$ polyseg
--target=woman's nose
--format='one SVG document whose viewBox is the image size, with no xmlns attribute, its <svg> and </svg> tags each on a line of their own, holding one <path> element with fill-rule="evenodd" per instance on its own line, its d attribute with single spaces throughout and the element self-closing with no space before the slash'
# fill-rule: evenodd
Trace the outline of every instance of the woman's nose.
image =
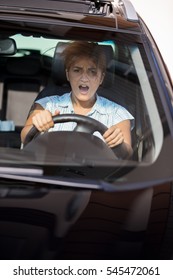
<svg viewBox="0 0 173 280">
<path fill-rule="evenodd" d="M 83 72 L 81 75 L 81 80 L 84 81 L 88 81 L 89 80 L 88 73 L 84 71 Z"/>
</svg>

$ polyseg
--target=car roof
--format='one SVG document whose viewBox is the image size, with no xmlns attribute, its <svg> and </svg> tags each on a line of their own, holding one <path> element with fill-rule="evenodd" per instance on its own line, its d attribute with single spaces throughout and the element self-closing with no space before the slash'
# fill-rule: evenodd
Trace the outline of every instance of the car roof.
<svg viewBox="0 0 173 280">
<path fill-rule="evenodd" d="M 120 0 L 80 0 L 21 0 L 0 0 L 0 19 L 9 20 L 13 19 L 16 20 L 21 20 L 25 21 L 27 18 L 28 22 L 32 17 L 38 20 L 38 17 L 42 17 L 42 20 L 49 18 L 50 19 L 58 20 L 91 26 L 97 28 L 103 27 L 107 28 L 109 27 L 115 30 L 125 30 L 131 32 L 141 32 L 139 25 L 138 17 L 131 3 L 127 0 L 120 1 Z"/>
</svg>

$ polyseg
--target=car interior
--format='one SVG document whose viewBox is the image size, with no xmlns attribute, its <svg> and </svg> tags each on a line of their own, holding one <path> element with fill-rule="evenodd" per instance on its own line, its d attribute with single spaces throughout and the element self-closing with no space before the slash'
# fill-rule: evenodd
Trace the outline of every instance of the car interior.
<svg viewBox="0 0 173 280">
<path fill-rule="evenodd" d="M 12 121 L 15 128 L 4 132 L 1 128 L 0 146 L 16 148 L 20 149 L 21 145 L 20 137 L 20 133 L 29 112 L 35 99 L 41 98 L 45 96 L 53 95 L 58 93 L 59 95 L 70 91 L 69 85 L 66 79 L 63 62 L 61 56 L 61 52 L 68 42 L 62 42 L 59 40 L 55 48 L 53 58 L 42 54 L 38 50 L 16 49 L 16 55 L 7 56 L 1 55 L 0 58 L 1 63 L 0 70 L 0 96 L 1 104 L 0 117 L 1 121 Z M 128 109 L 131 114 L 135 117 L 135 126 L 132 132 L 132 143 L 134 152 L 132 160 L 139 161 L 145 160 L 146 162 L 152 160 L 154 146 L 153 137 L 149 131 L 151 131 L 146 107 L 139 81 L 129 54 L 127 52 L 127 47 L 119 44 L 112 46 L 110 42 L 103 45 L 107 59 L 107 69 L 105 78 L 103 84 L 98 90 L 98 94 L 118 103 Z"/>
</svg>

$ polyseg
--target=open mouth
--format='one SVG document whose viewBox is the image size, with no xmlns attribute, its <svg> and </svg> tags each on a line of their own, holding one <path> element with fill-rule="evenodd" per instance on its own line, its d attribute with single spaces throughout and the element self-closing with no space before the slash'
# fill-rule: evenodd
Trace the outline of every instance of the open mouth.
<svg viewBox="0 0 173 280">
<path fill-rule="evenodd" d="M 88 86 L 84 85 L 80 85 L 79 88 L 81 93 L 87 94 L 86 93 L 88 92 L 89 88 Z"/>
</svg>

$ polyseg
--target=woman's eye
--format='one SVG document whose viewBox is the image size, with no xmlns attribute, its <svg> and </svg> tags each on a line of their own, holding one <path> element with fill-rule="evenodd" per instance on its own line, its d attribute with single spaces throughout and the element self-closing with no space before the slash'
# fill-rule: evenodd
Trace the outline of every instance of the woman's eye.
<svg viewBox="0 0 173 280">
<path fill-rule="evenodd" d="M 95 69 L 91 69 L 89 72 L 90 75 L 95 76 L 97 75 L 97 71 Z"/>
<path fill-rule="evenodd" d="M 74 72 L 78 73 L 80 70 L 76 68 L 74 68 L 73 71 Z"/>
</svg>

